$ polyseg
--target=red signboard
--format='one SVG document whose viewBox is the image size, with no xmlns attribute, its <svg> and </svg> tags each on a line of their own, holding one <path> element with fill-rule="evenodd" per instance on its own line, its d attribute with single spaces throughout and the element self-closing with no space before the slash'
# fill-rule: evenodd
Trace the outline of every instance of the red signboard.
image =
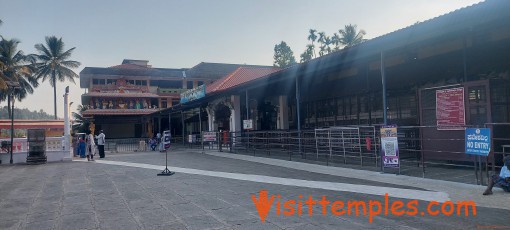
<svg viewBox="0 0 510 230">
<path fill-rule="evenodd" d="M 464 93 L 464 87 L 458 87 L 460 88 L 455 88 L 436 90 L 436 114 L 437 126 L 438 130 L 460 130 L 464 129 L 465 123 L 465 116 Z"/>
</svg>

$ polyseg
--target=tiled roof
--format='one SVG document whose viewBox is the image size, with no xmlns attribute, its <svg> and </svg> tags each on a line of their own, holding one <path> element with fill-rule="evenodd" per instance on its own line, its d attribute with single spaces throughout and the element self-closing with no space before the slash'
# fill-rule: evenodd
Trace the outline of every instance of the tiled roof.
<svg viewBox="0 0 510 230">
<path fill-rule="evenodd" d="M 89 109 L 81 113 L 83 116 L 98 115 L 143 115 L 153 113 L 159 109 Z"/>
<path fill-rule="evenodd" d="M 155 98 L 159 97 L 159 95 L 151 93 L 110 93 L 92 92 L 88 92 L 90 93 L 82 94 L 83 97 L 114 97 L 141 98 Z"/>
<path fill-rule="evenodd" d="M 262 77 L 278 71 L 280 70 L 280 68 L 272 67 L 238 67 L 235 71 L 228 75 L 216 81 L 210 85 L 206 86 L 206 93 L 209 93 L 222 91 Z"/>
<path fill-rule="evenodd" d="M 14 121 L 14 128 L 20 129 L 33 128 L 63 128 L 64 126 L 64 120 L 21 120 L 17 119 L 15 120 Z M 10 129 L 11 125 L 11 120 L 9 119 L 0 119 L 0 128 L 3 129 Z"/>
<path fill-rule="evenodd" d="M 268 67 L 270 66 L 248 65 L 236 64 L 216 63 L 212 63 L 202 62 L 186 71 L 186 78 L 204 78 L 214 80 L 219 79 L 231 73 L 240 67 Z"/>
</svg>

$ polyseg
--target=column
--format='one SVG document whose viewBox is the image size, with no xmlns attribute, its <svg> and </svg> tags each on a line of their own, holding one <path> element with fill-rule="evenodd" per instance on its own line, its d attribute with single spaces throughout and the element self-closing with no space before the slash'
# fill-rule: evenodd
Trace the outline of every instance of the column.
<svg viewBox="0 0 510 230">
<path fill-rule="evenodd" d="M 278 99 L 279 104 L 278 111 L 278 116 L 277 129 L 287 129 L 289 128 L 288 119 L 288 107 L 287 96 L 285 95 L 280 95 Z"/>
<path fill-rule="evenodd" d="M 208 131 L 214 131 L 216 130 L 214 126 L 214 118 L 215 120 L 214 114 L 214 110 L 213 108 L 208 106 L 206 109 L 206 111 L 208 115 Z"/>
<path fill-rule="evenodd" d="M 71 144 L 70 126 L 69 107 L 69 86 L 67 86 L 65 90 L 64 99 L 64 109 L 63 107 L 64 113 L 64 141 L 64 153 L 63 160 L 72 160 L 73 155 L 72 157 Z"/>
<path fill-rule="evenodd" d="M 236 95 L 232 95 L 231 98 L 232 108 L 231 108 L 230 127 L 230 131 L 234 131 L 237 132 L 242 130 L 241 122 L 240 107 L 240 96 Z"/>
</svg>

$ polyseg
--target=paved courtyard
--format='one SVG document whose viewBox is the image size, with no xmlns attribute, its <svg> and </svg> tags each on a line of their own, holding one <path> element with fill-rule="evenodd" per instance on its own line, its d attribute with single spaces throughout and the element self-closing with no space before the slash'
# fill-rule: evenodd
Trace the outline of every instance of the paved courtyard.
<svg viewBox="0 0 510 230">
<path fill-rule="evenodd" d="M 79 161 L 55 163 L 34 166 L 28 165 L 0 166 L 0 229 L 486 229 L 491 228 L 510 229 L 510 195 L 495 189 L 495 196 L 485 197 L 480 195 L 484 188 L 480 186 L 435 180 L 392 175 L 292 162 L 212 151 L 204 154 L 197 150 L 175 149 L 169 153 L 169 167 L 177 174 L 167 177 L 155 176 L 164 169 L 164 154 L 157 152 L 145 152 L 108 154 L 106 160 L 93 162 Z M 321 205 L 313 205 L 313 215 L 309 216 L 309 206 L 303 205 L 302 215 L 277 215 L 276 201 L 284 202 L 291 199 L 304 202 L 310 195 L 317 201 L 324 195 L 330 200 L 384 201 L 385 192 L 389 192 L 389 201 L 417 199 L 419 203 L 417 207 L 420 211 L 426 210 L 427 202 L 431 200 L 472 200 L 477 203 L 476 216 L 412 215 L 397 216 L 381 214 L 373 217 L 373 223 L 369 222 L 368 216 L 321 214 Z M 270 195 L 279 195 L 263 223 L 251 197 L 252 193 L 258 198 L 261 190 L 267 190 Z"/>
</svg>

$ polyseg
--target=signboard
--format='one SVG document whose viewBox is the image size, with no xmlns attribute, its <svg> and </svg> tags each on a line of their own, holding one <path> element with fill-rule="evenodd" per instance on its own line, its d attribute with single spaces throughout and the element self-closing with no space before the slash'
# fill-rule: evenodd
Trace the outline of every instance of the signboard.
<svg viewBox="0 0 510 230">
<path fill-rule="evenodd" d="M 436 90 L 436 110 L 437 130 L 462 130 L 465 125 L 465 115 L 464 94 L 464 90 L 463 86 L 458 88 L 455 88 Z"/>
<path fill-rule="evenodd" d="M 204 84 L 197 87 L 196 88 L 190 89 L 180 94 L 180 103 L 185 103 L 205 97 L 206 89 L 206 88 L 205 84 Z"/>
<path fill-rule="evenodd" d="M 215 142 L 216 140 L 216 132 L 203 132 L 203 141 L 206 142 Z"/>
<path fill-rule="evenodd" d="M 381 135 L 381 154 L 384 167 L 395 168 L 400 168 L 399 155 L 398 143 L 397 132 L 397 126 L 384 126 L 380 129 Z"/>
<path fill-rule="evenodd" d="M 243 129 L 248 130 L 254 129 L 253 128 L 253 120 L 249 119 L 250 120 L 243 120 Z"/>
<path fill-rule="evenodd" d="M 170 142 L 171 144 L 170 140 L 171 136 L 170 131 L 166 130 L 168 131 L 164 131 L 163 133 L 164 141 L 163 139 L 164 148 L 166 149 L 170 148 Z"/>
<path fill-rule="evenodd" d="M 490 129 L 488 128 L 467 128 L 465 132 L 465 146 L 466 154 L 478 155 L 483 156 L 488 156 L 489 153 L 491 148 Z"/>
</svg>

